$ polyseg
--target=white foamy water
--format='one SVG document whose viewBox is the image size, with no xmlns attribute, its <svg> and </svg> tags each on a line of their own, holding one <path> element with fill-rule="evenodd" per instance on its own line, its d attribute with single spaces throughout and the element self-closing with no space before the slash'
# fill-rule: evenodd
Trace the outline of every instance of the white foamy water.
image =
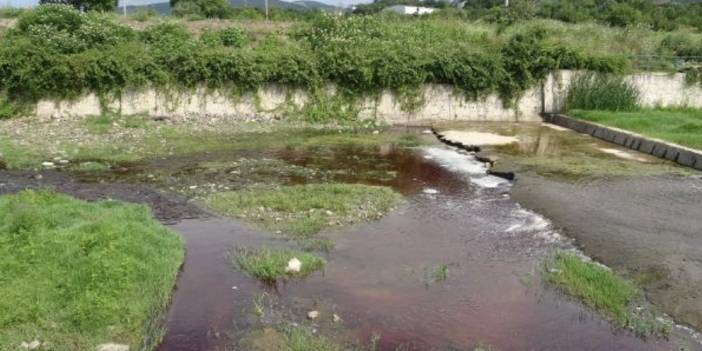
<svg viewBox="0 0 702 351">
<path fill-rule="evenodd" d="M 487 188 L 494 188 L 509 182 L 505 179 L 487 174 L 488 167 L 484 162 L 478 161 L 475 157 L 450 149 L 433 147 L 423 149 L 425 158 L 435 161 L 445 168 L 453 172 L 460 173 L 468 176 L 470 182 L 480 187 Z"/>
</svg>

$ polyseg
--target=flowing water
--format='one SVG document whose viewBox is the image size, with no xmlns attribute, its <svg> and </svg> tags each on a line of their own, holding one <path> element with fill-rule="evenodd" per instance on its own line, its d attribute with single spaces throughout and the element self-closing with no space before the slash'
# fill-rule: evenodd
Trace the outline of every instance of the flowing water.
<svg viewBox="0 0 702 351">
<path fill-rule="evenodd" d="M 640 338 L 627 331 L 616 330 L 599 315 L 541 282 L 545 261 L 555 249 L 574 249 L 574 245 L 557 231 L 547 219 L 518 205 L 510 196 L 511 182 L 487 173 L 487 165 L 466 152 L 436 143 L 429 146 L 409 149 L 387 145 L 379 148 L 337 147 L 209 154 L 159 160 L 114 172 L 85 175 L 78 181 L 46 176 L 44 182 L 57 178 L 64 191 L 80 194 L 82 187 L 103 187 L 123 189 L 124 184 L 140 184 L 134 191 L 146 200 L 157 198 L 141 186 L 153 186 L 194 196 L 201 189 L 215 190 L 244 188 L 262 179 L 273 178 L 286 185 L 325 181 L 352 182 L 390 186 L 404 195 L 405 200 L 394 210 L 380 220 L 326 233 L 337 245 L 326 255 L 327 269 L 304 280 L 282 282 L 273 287 L 261 284 L 232 267 L 230 253 L 234 247 L 293 246 L 290 241 L 239 222 L 203 212 L 191 203 L 160 201 L 156 214 L 177 208 L 188 215 L 163 217 L 172 221 L 171 227 L 184 235 L 187 245 L 186 258 L 165 323 L 167 331 L 159 350 L 239 350 L 239 339 L 261 326 L 294 323 L 310 325 L 322 334 L 364 345 L 374 344 L 377 350 L 471 350 L 478 345 L 490 345 L 497 350 L 658 350 L 700 349 L 700 345 L 674 332 L 669 340 Z M 285 171 L 278 169 L 245 173 L 248 159 L 286 163 Z M 304 317 L 312 309 L 321 311 L 320 319 L 312 322 Z M 209 170 L 201 165 L 215 160 L 228 166 Z M 41 186 L 18 176 L 17 187 Z M 251 310 L 255 303 L 262 305 L 263 315 L 255 315 Z M 343 318 L 343 323 L 332 322 L 333 313 Z M 300 174 L 300 168 L 314 171 Z"/>
<path fill-rule="evenodd" d="M 299 166 L 351 171 L 332 172 L 334 180 L 389 185 L 406 196 L 405 202 L 381 220 L 348 228 L 331 234 L 338 245 L 327 255 L 328 264 L 326 270 L 303 281 L 291 281 L 272 288 L 261 285 L 233 268 L 228 257 L 231 247 L 274 246 L 287 245 L 284 241 L 241 224 L 216 217 L 183 221 L 173 227 L 184 235 L 188 243 L 188 253 L 168 319 L 168 333 L 160 350 L 236 349 L 237 342 L 249 329 L 262 325 L 251 313 L 253 301 L 265 291 L 270 301 L 264 312 L 263 323 L 275 324 L 284 320 L 303 324 L 307 310 L 322 310 L 322 317 L 313 325 L 324 333 L 366 343 L 375 338 L 378 350 L 472 350 L 477 344 L 489 344 L 499 350 L 675 350 L 680 340 L 667 341 L 651 338 L 644 340 L 628 333 L 613 330 L 610 324 L 578 303 L 543 284 L 540 277 L 544 260 L 553 249 L 573 249 L 572 245 L 553 228 L 548 220 L 519 206 L 509 197 L 510 181 L 486 174 L 487 166 L 471 155 L 449 147 L 435 146 L 409 150 L 387 147 L 372 151 L 349 148 L 324 148 L 315 152 L 283 151 L 276 156 Z M 332 312 L 344 318 L 343 327 L 332 323 Z M 368 177 L 369 170 L 377 171 L 394 177 Z M 445 269 L 448 273 L 440 278 L 438 272 Z"/>
</svg>

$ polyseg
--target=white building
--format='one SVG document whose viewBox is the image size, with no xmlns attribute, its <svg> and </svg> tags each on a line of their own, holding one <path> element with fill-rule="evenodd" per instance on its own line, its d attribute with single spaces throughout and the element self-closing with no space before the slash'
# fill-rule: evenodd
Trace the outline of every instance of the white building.
<svg viewBox="0 0 702 351">
<path fill-rule="evenodd" d="M 391 11 L 399 14 L 406 15 L 419 15 L 430 14 L 436 10 L 435 8 L 423 7 L 412 6 L 404 5 L 396 5 L 385 8 L 384 11 Z"/>
</svg>

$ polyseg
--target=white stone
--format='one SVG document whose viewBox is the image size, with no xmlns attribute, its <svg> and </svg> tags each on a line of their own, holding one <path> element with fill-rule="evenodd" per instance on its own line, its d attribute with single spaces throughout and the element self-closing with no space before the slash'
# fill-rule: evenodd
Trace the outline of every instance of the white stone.
<svg viewBox="0 0 702 351">
<path fill-rule="evenodd" d="M 105 343 L 107 344 L 102 344 L 97 347 L 96 351 L 129 351 L 129 345 L 112 343 Z"/>
<path fill-rule="evenodd" d="M 302 263 L 299 259 L 295 258 L 291 258 L 293 259 L 290 259 L 285 270 L 288 273 L 298 273 L 301 271 L 301 267 Z"/>
<path fill-rule="evenodd" d="M 333 318 L 332 319 L 334 323 L 339 323 L 343 321 L 339 315 L 335 314 L 333 314 Z"/>
<path fill-rule="evenodd" d="M 498 134 L 469 131 L 448 130 L 440 133 L 444 138 L 452 142 L 457 142 L 466 145 L 503 145 L 518 142 L 518 138 L 511 136 L 503 136 Z"/>
<path fill-rule="evenodd" d="M 320 314 L 319 313 L 318 311 L 311 311 L 309 312 L 308 312 L 307 316 L 310 320 L 314 320 L 318 318 Z"/>
<path fill-rule="evenodd" d="M 438 194 L 439 192 L 438 190 L 431 188 L 425 188 L 424 190 L 423 188 L 423 193 L 428 194 Z"/>
<path fill-rule="evenodd" d="M 42 166 L 46 168 L 51 168 L 55 167 L 55 164 L 52 162 L 46 161 L 48 162 L 42 162 Z"/>
</svg>

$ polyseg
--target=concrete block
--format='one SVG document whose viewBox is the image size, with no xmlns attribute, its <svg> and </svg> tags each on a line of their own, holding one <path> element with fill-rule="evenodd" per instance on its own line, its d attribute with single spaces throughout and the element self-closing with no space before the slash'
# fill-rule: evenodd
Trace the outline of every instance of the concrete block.
<svg viewBox="0 0 702 351">
<path fill-rule="evenodd" d="M 691 151 L 687 150 L 680 150 L 677 161 L 679 164 L 690 167 L 693 167 L 695 162 L 696 158 L 697 155 Z"/>
<path fill-rule="evenodd" d="M 650 140 L 642 139 L 638 149 L 638 151 L 648 154 L 653 154 L 654 149 L 656 145 L 656 143 Z"/>
<path fill-rule="evenodd" d="M 676 162 L 679 156 L 680 150 L 680 149 L 671 146 L 667 146 L 667 148 L 666 152 L 664 156 L 665 159 Z"/>
<path fill-rule="evenodd" d="M 651 154 L 657 157 L 662 158 L 665 156 L 667 151 L 668 147 L 662 144 L 653 142 L 655 143 L 653 144 L 655 145 Z"/>
</svg>

